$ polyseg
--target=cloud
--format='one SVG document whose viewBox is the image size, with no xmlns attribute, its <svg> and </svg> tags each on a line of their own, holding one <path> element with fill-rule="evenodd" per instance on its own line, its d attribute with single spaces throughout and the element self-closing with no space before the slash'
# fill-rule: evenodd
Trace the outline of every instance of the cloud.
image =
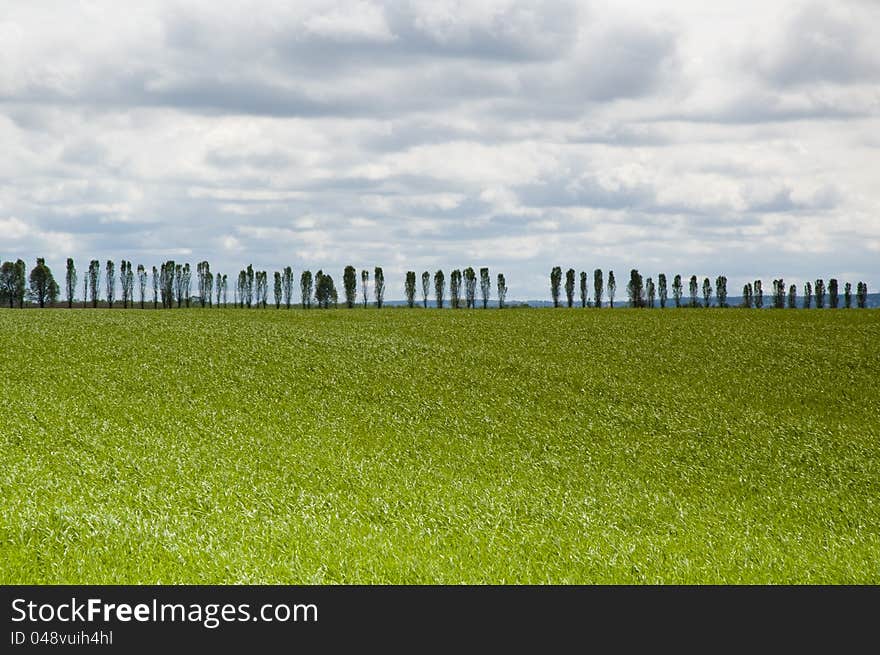
<svg viewBox="0 0 880 655">
<path fill-rule="evenodd" d="M 639 0 L 567 2 L 429 0 L 411 2 L 236 0 L 157 1 L 135 9 L 108 1 L 65 5 L 36 1 L 9 4 L 0 21 L 0 142 L 0 252 L 5 258 L 46 256 L 58 268 L 67 256 L 158 263 L 164 257 L 208 259 L 215 270 L 232 274 L 248 263 L 264 269 L 386 266 L 390 296 L 401 295 L 404 271 L 484 265 L 506 274 L 514 297 L 545 297 L 547 272 L 553 265 L 728 275 L 732 284 L 762 276 L 818 276 L 815 269 L 845 271 L 880 285 L 875 248 L 880 239 L 880 201 L 874 177 L 880 109 L 876 53 L 869 33 L 878 11 L 868 2 L 778 7 L 752 0 L 733 8 L 694 2 L 688 10 Z"/>
</svg>

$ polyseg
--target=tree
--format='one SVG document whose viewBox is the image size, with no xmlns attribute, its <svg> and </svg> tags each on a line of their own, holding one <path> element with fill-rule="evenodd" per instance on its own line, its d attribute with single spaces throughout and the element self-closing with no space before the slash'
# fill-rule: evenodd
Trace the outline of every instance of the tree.
<svg viewBox="0 0 880 655">
<path fill-rule="evenodd" d="M 293 272 L 291 267 L 288 266 L 284 268 L 282 275 L 282 287 L 283 299 L 286 309 L 290 310 L 293 297 Z"/>
<path fill-rule="evenodd" d="M 190 308 L 191 292 L 191 269 L 189 263 L 185 263 L 182 272 L 182 287 L 183 297 L 186 307 Z M 180 306 L 180 301 L 178 298 L 178 306 Z"/>
<path fill-rule="evenodd" d="M 581 304 L 582 308 L 586 308 L 588 303 L 588 280 L 586 271 L 581 271 L 579 277 L 579 288 Z"/>
<path fill-rule="evenodd" d="M 5 261 L 0 268 L 0 303 L 4 304 L 8 303 L 10 309 L 13 309 L 15 298 L 15 278 L 16 274 L 15 267 L 15 263 L 10 261 Z"/>
<path fill-rule="evenodd" d="M 817 279 L 814 287 L 816 309 L 823 309 L 825 304 L 825 285 L 823 279 Z"/>
<path fill-rule="evenodd" d="M 759 309 L 763 309 L 763 299 L 762 280 L 755 280 L 753 286 L 753 292 L 754 302 L 755 308 Z"/>
<path fill-rule="evenodd" d="M 177 308 L 181 308 L 183 303 L 184 295 L 184 283 L 183 264 L 176 264 L 174 270 L 174 283 L 172 299 L 176 300 Z"/>
<path fill-rule="evenodd" d="M 337 294 L 333 280 L 330 275 L 325 275 L 320 269 L 315 276 L 315 298 L 319 308 L 328 308 L 331 302 L 336 306 L 337 300 Z"/>
<path fill-rule="evenodd" d="M 786 288 L 783 279 L 773 279 L 773 307 L 777 309 L 782 309 L 785 305 L 785 298 Z"/>
<path fill-rule="evenodd" d="M 416 278 L 416 273 L 413 271 L 407 271 L 405 277 L 405 295 L 408 307 L 413 309 L 415 300 L 417 283 Z"/>
<path fill-rule="evenodd" d="M 139 264 L 137 268 L 137 273 L 139 293 L 140 305 L 141 309 L 145 309 L 145 302 L 146 290 L 148 279 L 148 275 L 143 265 Z"/>
<path fill-rule="evenodd" d="M 87 306 L 89 293 L 89 275 L 87 274 L 83 276 L 83 292 L 82 307 L 85 309 Z"/>
<path fill-rule="evenodd" d="M 27 286 L 26 269 L 26 265 L 24 261 L 20 259 L 17 259 L 14 266 L 15 274 L 15 299 L 20 309 L 23 309 Z"/>
<path fill-rule="evenodd" d="M 378 310 L 383 307 L 385 290 L 384 273 L 382 267 L 374 267 L 374 293 L 376 300 Z"/>
<path fill-rule="evenodd" d="M 247 308 L 251 308 L 253 304 L 255 283 L 255 273 L 251 264 L 249 264 L 245 270 L 245 289 L 244 287 L 245 299 Z"/>
<path fill-rule="evenodd" d="M 743 286 L 742 297 L 742 306 L 746 308 L 752 308 L 753 303 L 752 294 L 752 287 L 751 283 L 747 283 Z"/>
<path fill-rule="evenodd" d="M 283 289 L 282 274 L 276 270 L 274 273 L 274 286 L 273 286 L 275 305 L 276 309 L 280 309 L 283 297 Z"/>
<path fill-rule="evenodd" d="M 450 275 L 450 297 L 452 310 L 460 308 L 461 286 L 462 274 L 459 269 L 454 269 Z"/>
<path fill-rule="evenodd" d="M 175 283 L 176 265 L 174 260 L 168 260 L 162 264 L 160 274 L 160 286 L 161 300 L 163 309 L 169 309 L 173 307 L 173 303 Z"/>
<path fill-rule="evenodd" d="M 219 310 L 222 301 L 224 308 L 226 305 L 226 294 L 227 276 L 216 273 L 216 306 Z"/>
<path fill-rule="evenodd" d="M 202 261 L 197 264 L 197 279 L 198 291 L 201 307 L 210 306 L 212 294 L 212 285 L 213 279 L 210 270 L 210 264 L 206 261 Z"/>
<path fill-rule="evenodd" d="M 246 271 L 242 269 L 238 275 L 235 293 L 236 303 L 235 303 L 238 308 L 245 308 L 245 300 L 247 281 Z"/>
<path fill-rule="evenodd" d="M 689 282 L 690 307 L 694 308 L 698 306 L 698 302 L 697 298 L 698 292 L 698 283 L 696 275 L 692 275 Z"/>
<path fill-rule="evenodd" d="M 716 278 L 716 296 L 718 300 L 718 306 L 723 308 L 727 306 L 727 277 L 722 275 Z"/>
<path fill-rule="evenodd" d="M 810 309 L 812 300 L 812 286 L 809 281 L 804 284 L 803 309 Z"/>
<path fill-rule="evenodd" d="M 130 269 L 130 262 L 121 259 L 120 266 L 120 271 L 119 275 L 120 279 L 120 286 L 122 293 L 123 308 L 128 308 L 128 304 L 133 298 L 133 275 Z"/>
<path fill-rule="evenodd" d="M 362 294 L 363 298 L 363 304 L 364 308 L 367 308 L 368 302 L 368 293 L 369 271 L 365 269 L 361 271 Z"/>
<path fill-rule="evenodd" d="M 702 293 L 704 300 L 704 308 L 710 307 L 711 302 L 712 290 L 712 286 L 709 278 L 705 276 L 702 286 Z"/>
<path fill-rule="evenodd" d="M 100 281 L 100 264 L 98 260 L 91 260 L 90 262 L 88 274 L 89 288 L 89 293 L 93 308 L 98 307 L 98 301 Z"/>
<path fill-rule="evenodd" d="M 674 276 L 673 285 L 673 295 L 675 307 L 678 308 L 681 306 L 681 300 L 683 293 L 683 285 L 681 276 L 678 274 Z"/>
<path fill-rule="evenodd" d="M 665 273 L 660 273 L 658 276 L 658 291 L 660 308 L 662 309 L 666 307 L 668 295 L 667 283 L 667 279 Z"/>
<path fill-rule="evenodd" d="M 507 291 L 506 280 L 503 274 L 499 273 L 497 276 L 497 287 L 498 303 L 499 309 L 503 309 L 505 307 L 505 303 Z"/>
<path fill-rule="evenodd" d="M 156 266 L 153 266 L 151 273 L 152 288 L 153 294 L 153 308 L 157 310 L 158 304 L 158 293 L 160 278 L 158 270 Z"/>
<path fill-rule="evenodd" d="M 424 271 L 421 276 L 421 285 L 423 301 L 423 306 L 426 310 L 428 306 L 428 298 L 430 290 L 430 274 L 428 271 Z"/>
<path fill-rule="evenodd" d="M 607 287 L 609 298 L 609 308 L 613 309 L 614 305 L 614 300 L 616 292 L 616 282 L 615 277 L 613 271 L 609 271 Z"/>
<path fill-rule="evenodd" d="M 867 283 L 861 281 L 857 283 L 857 307 L 860 309 L 865 309 L 867 306 L 867 302 L 868 290 Z"/>
<path fill-rule="evenodd" d="M 487 309 L 491 290 L 491 282 L 488 267 L 482 267 L 480 270 L 480 290 L 483 309 Z"/>
<path fill-rule="evenodd" d="M 265 309 L 267 305 L 268 291 L 268 277 L 266 271 L 258 271 L 255 273 L 256 279 L 256 307 Z"/>
<path fill-rule="evenodd" d="M 111 260 L 107 260 L 105 265 L 106 277 L 106 297 L 108 308 L 113 308 L 115 293 L 115 265 Z"/>
<path fill-rule="evenodd" d="M 852 305 L 852 286 L 850 282 L 846 282 L 844 288 L 844 305 L 845 309 L 850 309 Z"/>
<path fill-rule="evenodd" d="M 76 289 L 77 279 L 77 274 L 73 258 L 68 258 L 66 268 L 66 282 L 65 291 L 68 304 L 68 308 L 72 308 L 74 298 Z"/>
<path fill-rule="evenodd" d="M 570 268 L 566 270 L 565 289 L 567 307 L 569 308 L 573 307 L 576 279 L 575 274 L 576 274 L 575 270 Z"/>
<path fill-rule="evenodd" d="M 349 265 L 345 267 L 343 275 L 343 282 L 346 306 L 349 309 L 353 307 L 357 299 L 357 275 L 356 270 L 353 266 Z"/>
<path fill-rule="evenodd" d="M 645 295 L 644 284 L 642 276 L 637 269 L 632 269 L 630 275 L 630 279 L 627 285 L 627 293 L 631 307 L 638 308 L 644 307 L 645 303 Z"/>
<path fill-rule="evenodd" d="M 829 300 L 830 308 L 835 309 L 839 308 L 839 297 L 838 280 L 835 278 L 831 278 L 828 284 Z"/>
<path fill-rule="evenodd" d="M 36 265 L 31 271 L 29 277 L 29 295 L 32 300 L 37 302 L 40 308 L 44 308 L 47 302 L 51 305 L 56 301 L 59 293 L 59 288 L 52 274 L 50 269 L 45 263 L 44 258 L 38 258 Z"/>
<path fill-rule="evenodd" d="M 552 268 L 550 275 L 551 296 L 554 308 L 559 306 L 560 289 L 562 273 L 561 268 L 557 266 Z"/>
<path fill-rule="evenodd" d="M 655 300 L 656 292 L 655 285 L 652 278 L 648 277 L 646 282 L 645 289 L 646 287 L 647 307 L 653 309 L 655 306 Z"/>
<path fill-rule="evenodd" d="M 311 271 L 305 270 L 301 275 L 300 284 L 302 309 L 311 309 L 311 298 L 313 291 L 313 277 Z"/>
<path fill-rule="evenodd" d="M 788 308 L 792 309 L 796 309 L 797 289 L 796 285 L 792 284 L 789 288 L 788 297 Z"/>
<path fill-rule="evenodd" d="M 469 310 L 475 308 L 476 288 L 476 273 L 472 267 L 467 267 L 463 273 L 463 275 L 465 286 L 465 292 L 466 306 Z"/>
<path fill-rule="evenodd" d="M 598 268 L 594 270 L 593 278 L 594 288 L 594 306 L 601 309 L 604 290 L 603 274 L 601 270 Z"/>
<path fill-rule="evenodd" d="M 445 279 L 443 271 L 438 269 L 435 273 L 434 278 L 434 283 L 436 306 L 439 310 L 443 308 L 444 301 Z"/>
</svg>

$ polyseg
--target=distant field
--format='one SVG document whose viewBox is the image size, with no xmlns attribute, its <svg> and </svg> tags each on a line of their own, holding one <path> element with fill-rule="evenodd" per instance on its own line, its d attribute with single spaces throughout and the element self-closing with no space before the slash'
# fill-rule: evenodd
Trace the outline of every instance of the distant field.
<svg viewBox="0 0 880 655">
<path fill-rule="evenodd" d="M 637 310 L 379 311 L 189 310 L 0 310 L 0 583 L 880 583 L 880 313 L 876 311 Z"/>
</svg>

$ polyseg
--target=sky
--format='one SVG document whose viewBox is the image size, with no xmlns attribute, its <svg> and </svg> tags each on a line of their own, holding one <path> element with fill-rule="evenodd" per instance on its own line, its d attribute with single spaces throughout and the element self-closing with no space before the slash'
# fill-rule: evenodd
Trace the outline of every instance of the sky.
<svg viewBox="0 0 880 655">
<path fill-rule="evenodd" d="M 550 267 L 614 270 L 620 285 L 632 267 L 648 276 L 727 276 L 732 296 L 755 278 L 801 284 L 820 277 L 880 286 L 880 55 L 876 41 L 880 3 L 870 1 L 705 3 L 696 0 L 588 2 L 452 1 L 181 1 L 132 3 L 0 0 L 0 260 L 45 257 L 60 281 L 66 257 L 73 257 L 82 276 L 90 259 L 132 260 L 133 265 L 206 260 L 231 279 L 250 262 L 258 269 L 322 269 L 341 281 L 343 266 L 384 267 L 389 298 L 402 298 L 405 272 L 487 266 L 506 275 L 510 299 L 548 299 Z"/>
</svg>

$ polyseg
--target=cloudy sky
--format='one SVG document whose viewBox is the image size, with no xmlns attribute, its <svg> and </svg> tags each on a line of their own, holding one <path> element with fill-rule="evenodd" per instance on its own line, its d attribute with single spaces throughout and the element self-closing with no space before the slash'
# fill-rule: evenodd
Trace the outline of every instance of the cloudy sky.
<svg viewBox="0 0 880 655">
<path fill-rule="evenodd" d="M 868 1 L 806 3 L 768 0 L 710 4 L 703 1 L 526 2 L 516 1 L 309 2 L 233 1 L 125 3 L 0 0 L 0 259 L 45 257 L 61 278 L 66 256 L 73 256 L 82 272 L 93 257 L 156 265 L 164 259 L 211 262 L 213 269 L 233 274 L 248 263 L 267 270 L 321 268 L 340 276 L 344 265 L 385 267 L 390 296 L 401 298 L 404 271 L 484 265 L 505 273 L 514 298 L 546 298 L 550 267 L 616 270 L 620 280 L 635 266 L 644 274 L 727 275 L 736 292 L 747 279 L 785 277 L 787 283 L 832 276 L 880 287 L 880 3 Z"/>
</svg>

